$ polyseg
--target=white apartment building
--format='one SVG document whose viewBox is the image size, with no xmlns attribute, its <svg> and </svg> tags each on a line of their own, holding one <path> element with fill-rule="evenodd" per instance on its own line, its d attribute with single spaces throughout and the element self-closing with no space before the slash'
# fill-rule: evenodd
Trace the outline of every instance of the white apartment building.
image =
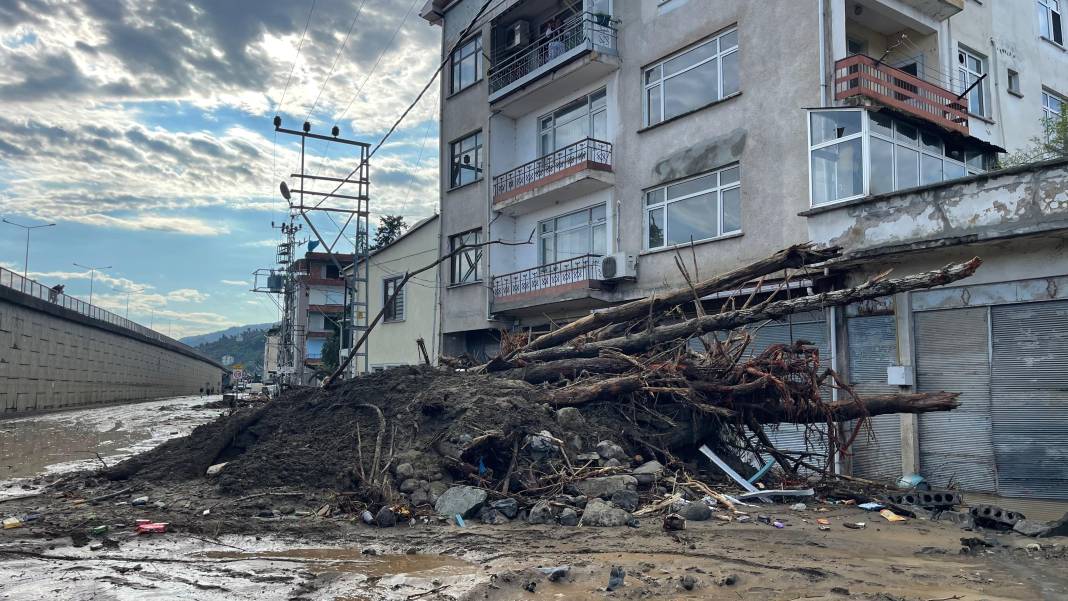
<svg viewBox="0 0 1068 601">
<path fill-rule="evenodd" d="M 540 329 L 683 281 L 674 263 L 677 250 L 697 259 L 699 276 L 729 269 L 805 240 L 844 246 L 847 257 L 799 285 L 823 289 L 847 285 L 889 265 L 907 273 L 968 254 L 987 257 L 989 266 L 956 290 L 904 296 L 876 305 L 805 315 L 760 329 L 757 347 L 798 337 L 818 343 L 829 361 L 863 390 L 968 389 L 962 410 L 939 416 L 888 416 L 876 425 L 877 440 L 862 440 L 841 466 L 861 475 L 894 476 L 918 470 L 935 483 L 994 493 L 1068 498 L 1068 474 L 1062 466 L 1043 476 L 1020 459 L 1028 451 L 1001 435 L 1030 420 L 1058 420 L 1053 433 L 1068 434 L 1068 423 L 1053 410 L 1068 400 L 1050 386 L 1027 389 L 1043 401 L 1012 414 L 1003 408 L 1021 395 L 995 393 L 1008 377 L 997 347 L 1030 365 L 1068 349 L 1068 324 L 1067 210 L 1063 163 L 988 175 L 1005 151 L 1014 152 L 1043 134 L 1043 119 L 1061 115 L 1068 92 L 1068 58 L 1062 33 L 1064 0 L 772 0 L 765 2 L 688 0 L 429 0 L 421 15 L 442 28 L 441 135 L 441 253 L 468 241 L 531 241 L 527 244 L 471 250 L 442 267 L 442 353 L 493 356 L 497 329 Z M 975 353 L 961 365 L 948 363 L 932 332 L 949 333 L 957 326 L 975 330 Z M 1030 323 L 1031 347 L 998 337 L 999 324 Z M 946 372 L 976 374 L 981 392 L 962 379 L 939 378 Z M 903 366 L 912 380 L 888 382 L 888 366 Z M 801 436 L 780 430 L 779 439 L 786 449 Z"/>
</svg>

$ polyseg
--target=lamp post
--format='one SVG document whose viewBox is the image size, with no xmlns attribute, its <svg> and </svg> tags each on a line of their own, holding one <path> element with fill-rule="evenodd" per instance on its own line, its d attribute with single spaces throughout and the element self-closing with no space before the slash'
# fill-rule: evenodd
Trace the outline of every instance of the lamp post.
<svg viewBox="0 0 1068 601">
<path fill-rule="evenodd" d="M 142 288 L 140 289 L 129 289 L 125 290 L 126 295 L 125 317 L 128 321 L 129 317 L 129 313 L 130 299 L 132 293 L 140 293 L 146 290 L 146 288 Z M 114 288 L 115 291 L 123 291 L 118 288 Z"/>
<path fill-rule="evenodd" d="M 79 267 L 90 270 L 91 272 L 90 292 L 88 304 L 92 305 L 93 292 L 93 288 L 95 279 L 95 273 L 99 270 L 111 269 L 113 266 L 97 266 L 95 267 L 82 265 L 74 261 L 73 265 Z"/>
<path fill-rule="evenodd" d="M 23 276 L 24 280 L 28 279 L 28 261 L 30 242 L 30 234 L 31 230 L 35 229 L 55 226 L 55 223 L 42 224 L 33 226 L 29 226 L 11 221 L 5 218 L 1 219 L 5 223 L 22 228 L 26 231 L 26 240 L 24 260 L 24 271 Z"/>
</svg>

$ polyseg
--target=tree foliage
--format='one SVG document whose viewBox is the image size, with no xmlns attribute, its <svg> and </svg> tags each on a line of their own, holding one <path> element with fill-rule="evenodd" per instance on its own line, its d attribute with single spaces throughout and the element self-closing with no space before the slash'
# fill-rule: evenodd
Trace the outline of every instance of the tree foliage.
<svg viewBox="0 0 1068 601">
<path fill-rule="evenodd" d="M 321 360 L 324 371 L 331 373 L 337 369 L 339 361 L 340 343 L 340 337 L 337 331 L 334 331 L 326 341 L 322 349 Z"/>
<path fill-rule="evenodd" d="M 380 218 L 378 227 L 376 229 L 373 242 L 370 248 L 373 251 L 386 247 L 401 236 L 408 226 L 402 215 L 385 215 Z"/>
<path fill-rule="evenodd" d="M 1011 167 L 1064 157 L 1068 157 L 1068 111 L 1064 111 L 1056 118 L 1046 118 L 1042 119 L 1043 135 L 1031 138 L 1028 146 L 1001 159 L 1000 167 Z"/>
</svg>

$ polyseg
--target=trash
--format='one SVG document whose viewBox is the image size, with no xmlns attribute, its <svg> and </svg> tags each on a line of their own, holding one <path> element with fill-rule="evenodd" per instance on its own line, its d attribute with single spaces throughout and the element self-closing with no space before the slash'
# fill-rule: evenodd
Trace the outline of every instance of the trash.
<svg viewBox="0 0 1068 601">
<path fill-rule="evenodd" d="M 908 474 L 899 479 L 897 483 L 897 486 L 902 489 L 919 490 L 930 490 L 930 487 L 922 475 L 916 474 Z"/>
<path fill-rule="evenodd" d="M 780 529 L 785 528 L 785 524 L 779 520 L 775 520 L 772 524 L 774 527 Z"/>
<path fill-rule="evenodd" d="M 626 573 L 625 569 L 621 566 L 611 566 L 610 575 L 607 590 L 612 591 L 624 585 L 624 581 Z"/>
<path fill-rule="evenodd" d="M 859 504 L 858 507 L 867 511 L 875 511 L 883 509 L 884 505 L 874 502 L 866 502 L 868 503 Z"/>
<path fill-rule="evenodd" d="M 744 514 L 740 515 L 739 515 L 735 518 L 738 523 L 746 523 L 750 522 L 752 518 L 748 515 Z"/>
<path fill-rule="evenodd" d="M 100 525 L 95 527 L 90 530 L 90 534 L 94 536 L 101 536 L 105 535 L 108 531 L 108 525 Z"/>
<path fill-rule="evenodd" d="M 98 551 L 104 548 L 104 544 L 99 541 L 95 541 L 89 544 L 89 551 Z"/>
<path fill-rule="evenodd" d="M 757 518 L 758 522 L 770 525 L 773 519 L 769 516 L 761 514 L 758 514 Z"/>
<path fill-rule="evenodd" d="M 548 567 L 540 567 L 535 569 L 539 572 L 546 575 L 551 582 L 556 582 L 569 576 L 570 570 L 570 565 L 560 565 L 562 566 Z"/>
<path fill-rule="evenodd" d="M 985 504 L 982 504 L 971 507 L 970 513 L 977 525 L 1002 530 L 1011 530 L 1019 520 L 1025 519 L 1024 515 L 1020 513 L 1006 510 L 998 506 Z"/>
<path fill-rule="evenodd" d="M 842 524 L 843 526 L 850 529 L 862 529 L 866 528 L 866 522 L 847 522 Z"/>
<path fill-rule="evenodd" d="M 498 511 L 506 517 L 510 519 L 515 518 L 518 513 L 518 504 L 516 500 L 511 498 L 507 498 L 492 502 L 490 506 Z"/>
<path fill-rule="evenodd" d="M 722 514 L 715 514 L 713 517 L 718 520 L 721 521 L 729 523 L 733 521 L 733 519 L 730 515 Z"/>
<path fill-rule="evenodd" d="M 155 533 L 165 533 L 166 531 L 167 523 L 159 522 L 155 522 L 145 519 L 140 519 L 136 521 L 136 534 Z"/>
<path fill-rule="evenodd" d="M 23 523 L 19 518 L 15 517 L 10 517 L 3 520 L 3 529 L 13 529 L 17 528 L 22 527 Z"/>
<path fill-rule="evenodd" d="M 136 506 L 140 506 L 147 505 L 149 498 L 145 496 L 135 498 L 131 501 L 131 505 Z"/>
<path fill-rule="evenodd" d="M 904 517 L 900 516 L 896 514 L 892 511 L 888 509 L 882 509 L 879 513 L 883 518 L 892 523 L 897 522 L 904 522 L 908 520 Z"/>
<path fill-rule="evenodd" d="M 1035 552 L 1041 551 L 1042 549 L 1041 545 L 1037 543 L 1030 543 L 1025 547 L 1028 551 Z"/>
<path fill-rule="evenodd" d="M 791 510 L 796 511 L 803 511 L 807 510 L 807 505 L 804 503 L 796 503 L 790 507 Z"/>
<path fill-rule="evenodd" d="M 829 525 L 821 524 L 817 526 L 819 531 L 828 531 L 832 529 Z"/>
<path fill-rule="evenodd" d="M 763 487 L 757 482 L 762 478 L 763 478 L 775 463 L 775 459 L 769 459 L 753 476 L 748 479 L 749 482 L 758 486 L 759 487 Z"/>
<path fill-rule="evenodd" d="M 929 509 L 948 509 L 963 504 L 963 499 L 960 493 L 955 491 L 911 491 L 900 493 L 890 493 L 888 496 L 893 503 L 901 505 L 913 505 Z"/>
<path fill-rule="evenodd" d="M 361 519 L 365 524 L 369 525 L 373 525 L 375 521 L 374 516 L 369 510 L 364 510 L 361 514 Z"/>
<path fill-rule="evenodd" d="M 718 467 L 738 484 L 751 493 L 756 493 L 756 496 L 766 503 L 771 501 L 760 493 L 764 492 L 742 477 L 719 457 L 706 445 L 702 445 L 698 450 L 707 457 Z M 745 499 L 745 494 L 740 496 Z"/>
<path fill-rule="evenodd" d="M 219 474 L 227 464 L 229 462 L 223 462 L 216 464 L 212 465 L 207 468 L 206 473 L 207 476 L 214 476 Z"/>
<path fill-rule="evenodd" d="M 663 525 L 663 529 L 669 531 L 674 531 L 683 530 L 685 527 L 686 519 L 677 514 L 669 514 L 664 518 Z"/>
<path fill-rule="evenodd" d="M 803 497 L 814 496 L 815 492 L 813 489 L 800 489 L 796 490 L 764 490 L 737 495 L 739 499 L 761 498 L 778 496 L 783 497 Z"/>
<path fill-rule="evenodd" d="M 459 514 L 455 514 L 454 518 L 456 525 L 462 528 L 465 527 L 465 523 L 463 517 Z"/>
<path fill-rule="evenodd" d="M 818 525 L 824 526 L 828 526 L 830 525 L 830 521 L 828 519 L 822 518 L 818 518 L 816 521 Z"/>
</svg>

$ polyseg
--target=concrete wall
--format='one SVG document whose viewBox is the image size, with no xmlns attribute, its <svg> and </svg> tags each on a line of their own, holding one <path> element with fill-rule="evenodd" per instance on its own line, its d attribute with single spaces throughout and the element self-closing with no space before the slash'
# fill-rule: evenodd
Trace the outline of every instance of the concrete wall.
<svg viewBox="0 0 1068 601">
<path fill-rule="evenodd" d="M 81 315 L 5 288 L 0 288 L 0 413 L 5 414 L 50 410 L 99 404 L 136 401 L 200 393 L 202 389 L 221 390 L 223 369 L 198 355 L 187 347 L 167 346 L 134 333 Z"/>
</svg>

